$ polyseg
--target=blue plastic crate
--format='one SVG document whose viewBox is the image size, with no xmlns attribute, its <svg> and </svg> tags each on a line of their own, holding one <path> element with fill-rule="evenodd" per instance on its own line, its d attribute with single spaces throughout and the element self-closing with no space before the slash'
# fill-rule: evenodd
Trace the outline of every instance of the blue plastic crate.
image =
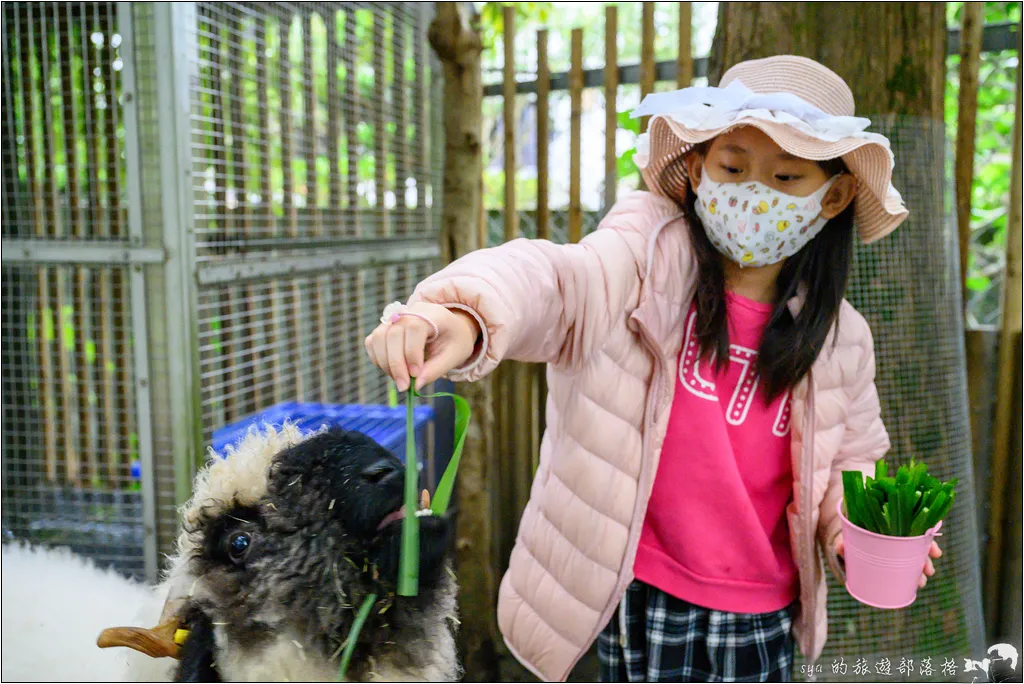
<svg viewBox="0 0 1024 684">
<path fill-rule="evenodd" d="M 320 429 L 324 425 L 362 432 L 372 438 L 404 461 L 406 436 L 406 410 L 405 406 L 391 407 L 380 405 L 341 405 L 296 402 L 279 404 L 223 427 L 213 432 L 212 447 L 216 453 L 223 456 L 227 447 L 242 441 L 251 426 L 261 428 L 265 425 L 280 426 L 286 421 L 293 422 L 301 431 L 310 432 Z M 423 463 L 426 425 L 434 419 L 434 408 L 428 404 L 414 407 L 414 419 L 418 458 Z"/>
</svg>

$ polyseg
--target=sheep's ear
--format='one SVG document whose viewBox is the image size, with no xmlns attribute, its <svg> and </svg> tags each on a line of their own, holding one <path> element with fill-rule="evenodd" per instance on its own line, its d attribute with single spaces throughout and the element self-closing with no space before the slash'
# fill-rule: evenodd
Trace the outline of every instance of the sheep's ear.
<svg viewBox="0 0 1024 684">
<path fill-rule="evenodd" d="M 213 624 L 209 616 L 197 609 L 187 611 L 186 622 L 188 629 L 188 635 L 179 653 L 179 663 L 173 679 L 177 682 L 219 682 L 223 681 L 216 667 L 214 658 L 215 641 Z"/>
</svg>

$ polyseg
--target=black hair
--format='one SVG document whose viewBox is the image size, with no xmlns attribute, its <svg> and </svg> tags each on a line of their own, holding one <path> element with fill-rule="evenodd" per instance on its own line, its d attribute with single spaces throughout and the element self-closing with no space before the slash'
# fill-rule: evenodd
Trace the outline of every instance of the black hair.
<svg viewBox="0 0 1024 684">
<path fill-rule="evenodd" d="M 176 682 L 222 682 L 223 680 L 217 668 L 214 657 L 215 651 L 215 633 L 212 619 L 207 615 L 194 603 L 188 603 L 184 610 L 184 626 L 189 632 L 179 654 L 178 663 L 172 679 Z"/>
<path fill-rule="evenodd" d="M 771 401 L 796 385 L 809 371 L 824 347 L 830 330 L 836 325 L 840 306 L 847 286 L 853 255 L 854 209 L 852 201 L 841 213 L 829 220 L 821 231 L 796 254 L 786 260 L 777 278 L 774 308 L 760 342 L 756 371 L 767 402 Z M 725 301 L 725 274 L 721 255 L 711 242 L 695 210 L 696 194 L 688 181 L 682 210 L 691 235 L 691 240 L 698 267 L 695 332 L 702 360 L 709 360 L 713 355 L 719 371 L 727 365 L 729 357 L 729 340 Z M 788 300 L 795 296 L 801 283 L 807 287 L 806 299 L 795 320 L 787 305 Z M 848 170 L 841 158 L 817 162 L 830 177 Z M 670 165 L 665 172 L 679 171 Z M 702 155 L 704 150 L 699 147 L 693 151 Z"/>
</svg>

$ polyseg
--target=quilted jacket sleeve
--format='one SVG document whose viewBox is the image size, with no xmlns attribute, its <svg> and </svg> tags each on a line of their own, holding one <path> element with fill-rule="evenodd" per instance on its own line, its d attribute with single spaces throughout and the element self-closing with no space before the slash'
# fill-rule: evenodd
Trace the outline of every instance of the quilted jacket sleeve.
<svg viewBox="0 0 1024 684">
<path fill-rule="evenodd" d="M 860 315 L 856 314 L 850 324 L 858 338 L 861 353 L 859 362 L 851 371 L 846 390 L 850 402 L 841 446 L 832 463 L 828 487 L 821 504 L 819 515 L 818 536 L 826 562 L 839 581 L 845 584 L 845 570 L 834 549 L 835 538 L 841 531 L 841 520 L 837 511 L 837 504 L 843 497 L 842 470 L 858 470 L 867 475 L 874 475 L 875 463 L 889 451 L 890 439 L 882 421 L 879 398 L 875 383 L 875 359 L 870 328 Z"/>
<path fill-rule="evenodd" d="M 646 261 L 647 237 L 661 218 L 678 212 L 673 202 L 645 193 L 634 193 L 618 201 L 596 230 L 577 244 L 557 245 L 548 241 L 521 239 L 466 255 L 418 285 L 409 302 L 424 301 L 466 311 L 475 317 L 483 335 L 475 353 L 466 365 L 448 374 L 456 381 L 474 381 L 491 372 L 504 359 L 548 363 L 570 367 L 581 366 L 591 352 L 599 348 L 616 319 L 635 306 Z"/>
</svg>

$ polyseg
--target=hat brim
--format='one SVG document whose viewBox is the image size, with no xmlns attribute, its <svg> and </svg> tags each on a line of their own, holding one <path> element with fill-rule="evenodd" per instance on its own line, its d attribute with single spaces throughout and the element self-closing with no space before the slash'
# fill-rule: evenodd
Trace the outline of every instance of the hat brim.
<svg viewBox="0 0 1024 684">
<path fill-rule="evenodd" d="M 891 182 L 892 164 L 889 149 L 877 142 L 857 137 L 846 137 L 831 141 L 814 138 L 784 124 L 757 118 L 740 118 L 723 127 L 711 129 L 696 129 L 688 127 L 668 117 L 653 116 L 648 125 L 648 154 L 637 162 L 648 188 L 656 194 L 677 198 L 684 196 L 687 181 L 684 164 L 676 163 L 696 145 L 736 128 L 750 126 L 761 130 L 785 151 L 798 157 L 817 161 L 841 158 L 859 182 L 855 205 L 855 220 L 861 240 L 867 244 L 878 240 L 892 232 L 910 214 Z"/>
</svg>

